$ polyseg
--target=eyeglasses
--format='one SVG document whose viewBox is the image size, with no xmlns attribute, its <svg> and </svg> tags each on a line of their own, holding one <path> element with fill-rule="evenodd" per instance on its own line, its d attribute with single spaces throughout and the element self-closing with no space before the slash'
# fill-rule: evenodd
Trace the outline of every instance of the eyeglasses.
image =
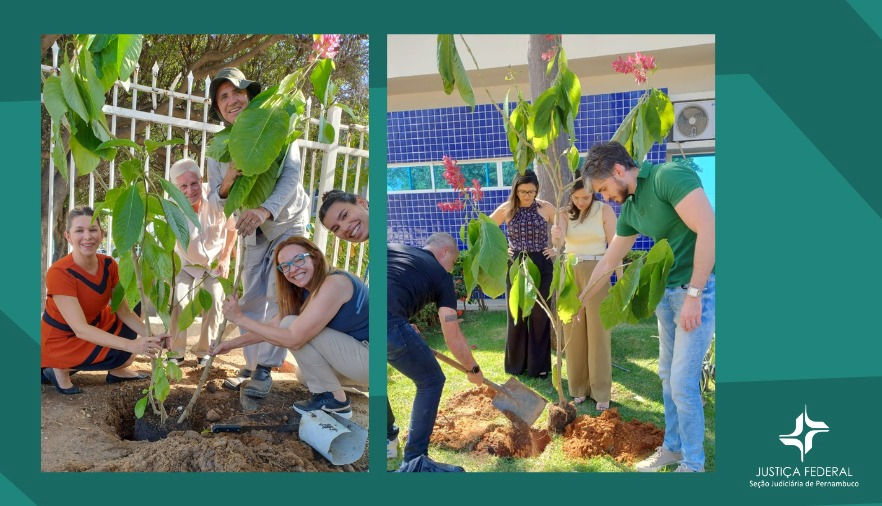
<svg viewBox="0 0 882 506">
<path fill-rule="evenodd" d="M 518 190 L 518 192 L 517 192 L 519 196 L 532 196 L 537 194 L 538 192 L 534 190 Z"/>
<path fill-rule="evenodd" d="M 307 257 L 311 255 L 308 253 L 303 253 L 298 255 L 297 255 L 290 261 L 278 264 L 277 268 L 281 273 L 286 274 L 289 272 L 292 267 L 300 267 L 304 265 Z"/>
</svg>

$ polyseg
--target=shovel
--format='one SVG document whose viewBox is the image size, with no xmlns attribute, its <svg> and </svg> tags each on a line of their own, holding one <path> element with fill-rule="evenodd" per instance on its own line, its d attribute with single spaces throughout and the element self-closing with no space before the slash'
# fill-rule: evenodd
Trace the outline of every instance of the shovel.
<svg viewBox="0 0 882 506">
<path fill-rule="evenodd" d="M 482 382 L 497 392 L 492 401 L 493 406 L 503 412 L 509 412 L 530 426 L 535 422 L 545 408 L 548 401 L 540 395 L 527 387 L 515 378 L 511 376 L 504 385 L 496 384 L 485 377 Z M 433 350 L 435 357 L 445 362 L 461 372 L 467 373 L 467 371 L 461 364 L 437 351 Z"/>
</svg>

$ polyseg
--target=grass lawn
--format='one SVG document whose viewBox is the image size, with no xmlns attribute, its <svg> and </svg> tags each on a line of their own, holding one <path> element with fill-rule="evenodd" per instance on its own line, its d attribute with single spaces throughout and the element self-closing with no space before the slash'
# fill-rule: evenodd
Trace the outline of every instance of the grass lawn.
<svg viewBox="0 0 882 506">
<path fill-rule="evenodd" d="M 656 321 L 652 318 L 633 326 L 621 325 L 613 329 L 612 340 L 613 382 L 612 407 L 618 407 L 622 420 L 648 421 L 664 429 L 664 417 L 661 393 L 661 383 L 657 373 L 658 347 L 658 333 Z M 569 458 L 562 450 L 564 439 L 556 435 L 541 456 L 528 459 L 503 458 L 446 450 L 431 444 L 429 456 L 438 461 L 463 466 L 468 472 L 522 472 L 539 471 L 554 472 L 633 471 L 633 466 L 618 463 L 609 457 L 599 457 L 586 460 Z M 487 378 L 501 384 L 508 378 L 503 365 L 506 334 L 505 312 L 468 310 L 463 315 L 462 330 L 471 345 L 475 345 L 473 352 Z M 403 434 L 406 430 L 415 389 L 412 382 L 388 365 L 388 396 Z M 715 385 L 711 381 L 711 390 L 705 394 L 706 403 L 705 410 L 706 428 L 705 433 L 706 471 L 715 470 Z M 441 402 L 442 407 L 450 396 L 473 387 L 464 374 L 441 362 L 447 380 Z M 551 380 L 517 377 L 527 386 L 554 403 L 559 401 Z M 438 326 L 421 330 L 430 347 L 450 355 L 444 343 Z M 580 416 L 586 414 L 598 416 L 593 401 L 589 400 L 576 407 Z M 547 409 L 533 426 L 539 428 L 547 428 Z M 397 469 L 401 462 L 400 457 L 387 461 L 387 469 Z M 566 378 L 566 364 L 563 360 L 563 377 Z M 552 364 L 556 363 L 556 354 L 552 352 Z M 565 378 L 563 393 L 567 394 Z"/>
</svg>

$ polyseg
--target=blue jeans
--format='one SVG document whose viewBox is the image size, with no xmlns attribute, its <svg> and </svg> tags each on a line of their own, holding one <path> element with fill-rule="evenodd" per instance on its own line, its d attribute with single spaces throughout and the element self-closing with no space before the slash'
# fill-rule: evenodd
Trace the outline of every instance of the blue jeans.
<svg viewBox="0 0 882 506">
<path fill-rule="evenodd" d="M 679 324 L 681 310 L 687 291 L 680 287 L 668 288 L 656 309 L 659 331 L 659 375 L 662 381 L 662 390 L 665 413 L 665 429 L 664 446 L 669 450 L 682 453 L 684 465 L 693 470 L 703 469 L 705 458 L 703 445 L 705 424 L 702 400 L 699 385 L 703 359 L 708 349 L 715 330 L 715 278 L 713 274 L 709 277 L 702 294 L 702 307 L 701 326 L 687 333 Z"/>
<path fill-rule="evenodd" d="M 388 322 L 387 360 L 390 365 L 414 382 L 417 389 L 412 408 L 408 435 L 403 457 L 405 462 L 422 455 L 427 455 L 429 441 L 434 425 L 445 381 L 445 377 L 437 360 L 428 346 L 406 320 L 390 318 Z"/>
</svg>

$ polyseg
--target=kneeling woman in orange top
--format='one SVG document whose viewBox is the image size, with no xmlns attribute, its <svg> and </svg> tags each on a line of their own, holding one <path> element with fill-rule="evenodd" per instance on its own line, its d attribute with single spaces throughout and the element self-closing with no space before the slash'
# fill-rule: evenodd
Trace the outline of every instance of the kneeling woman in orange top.
<svg viewBox="0 0 882 506">
<path fill-rule="evenodd" d="M 111 383 L 148 378 L 147 375 L 128 369 L 137 353 L 156 358 L 168 336 L 138 337 L 147 334 L 143 320 L 130 309 L 124 299 L 115 314 L 108 305 L 114 288 L 119 280 L 117 263 L 110 257 L 96 253 L 105 234 L 98 220 L 93 221 L 93 210 L 88 207 L 77 207 L 69 212 L 64 236 L 72 247 L 72 252 L 53 264 L 46 274 L 47 298 L 41 326 L 41 381 L 51 383 L 60 394 L 79 394 L 82 390 L 72 384 L 70 375 L 78 371 L 107 370 L 106 382 Z"/>
</svg>

